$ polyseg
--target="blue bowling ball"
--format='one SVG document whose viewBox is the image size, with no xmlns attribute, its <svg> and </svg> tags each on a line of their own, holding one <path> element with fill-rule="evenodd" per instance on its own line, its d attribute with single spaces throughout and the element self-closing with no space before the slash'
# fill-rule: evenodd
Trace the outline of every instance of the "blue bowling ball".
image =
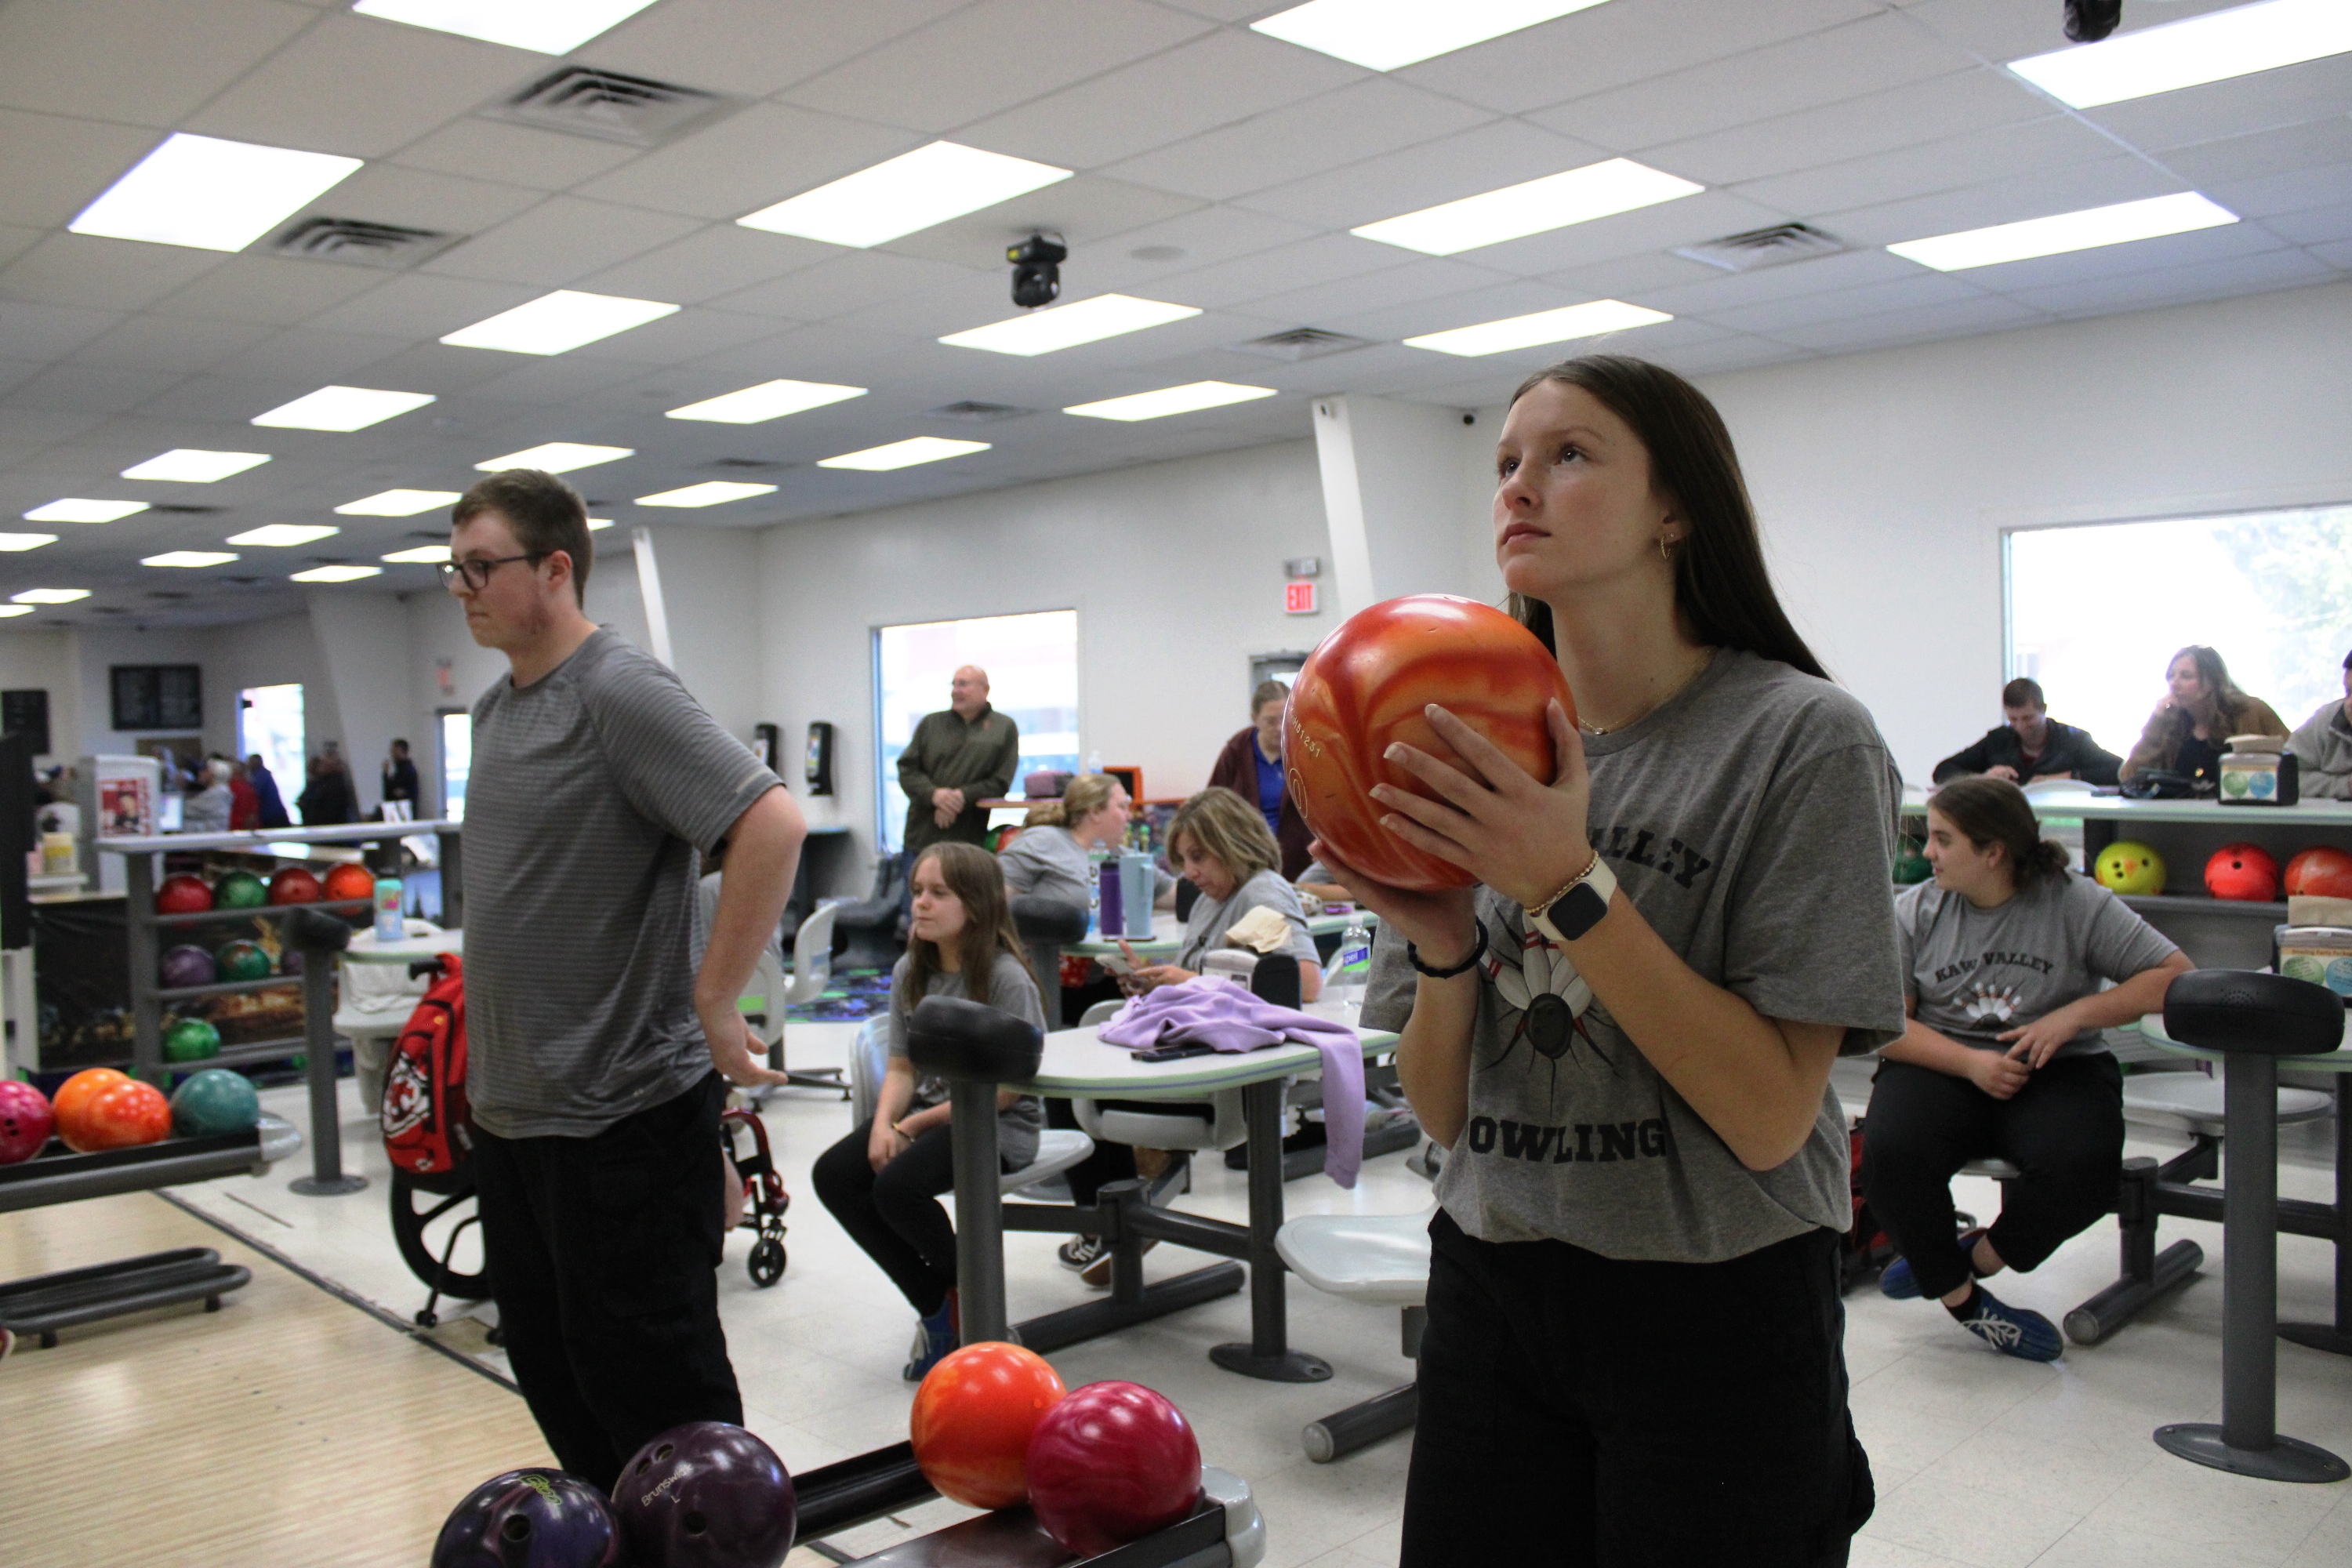
<svg viewBox="0 0 2352 1568">
<path fill-rule="evenodd" d="M 174 1131 L 184 1137 L 200 1137 L 251 1131 L 257 1123 L 260 1112 L 255 1087 L 244 1075 L 226 1068 L 205 1068 L 191 1075 L 173 1091 L 170 1100 Z"/>
</svg>

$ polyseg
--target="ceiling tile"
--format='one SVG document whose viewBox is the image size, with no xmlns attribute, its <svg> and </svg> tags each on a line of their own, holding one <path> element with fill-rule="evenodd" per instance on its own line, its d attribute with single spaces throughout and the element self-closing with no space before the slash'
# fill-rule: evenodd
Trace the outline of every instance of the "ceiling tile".
<svg viewBox="0 0 2352 1568">
<path fill-rule="evenodd" d="M 406 166 L 466 176 L 494 171 L 501 183 L 543 190 L 562 189 L 611 170 L 638 155 L 643 149 L 582 135 L 562 134 L 473 115 L 457 119 L 404 147 L 393 161 Z"/>
<path fill-rule="evenodd" d="M 45 229 L 64 226 L 121 175 L 160 143 L 161 137 L 148 129 L 0 109 L 0 222 Z"/>
<path fill-rule="evenodd" d="M 2333 281 L 2337 272 L 2320 260 L 2297 250 L 2284 250 L 2113 277 L 2090 277 L 2074 282 L 2011 293 L 2017 302 L 2060 316 L 2081 316 L 2153 309 L 2206 300 Z"/>
<path fill-rule="evenodd" d="M 2295 246 L 2311 246 L 2352 238 L 2352 201 L 2334 205 L 2315 208 L 2264 219 L 2263 226 Z"/>
<path fill-rule="evenodd" d="M 1500 121 L 1355 163 L 1344 167 L 1237 198 L 1236 205 L 1334 228 L 1349 228 L 1598 162 L 1609 156 L 1604 150 L 1517 121 Z"/>
<path fill-rule="evenodd" d="M 2199 143 L 2221 138 L 2341 116 L 2352 96 L 2352 56 L 2339 56 L 2081 111 L 2089 121 L 2105 127 L 2134 145 L 2158 149 Z"/>
<path fill-rule="evenodd" d="M 1916 275 L 1825 293 L 1816 293 L 1697 312 L 1705 320 L 1738 332 L 1770 335 L 1784 328 L 1980 297 L 1983 291 L 1948 274 Z"/>
<path fill-rule="evenodd" d="M 1953 336 L 2002 331 L 2049 321 L 2049 316 L 2000 297 L 1980 296 L 1971 299 L 1869 316 L 1794 326 L 1771 334 L 1777 340 L 1801 347 L 1831 352 L 1846 352 Z"/>
<path fill-rule="evenodd" d="M 278 380 L 306 383 L 310 388 L 341 382 L 407 348 L 408 339 L 327 331 L 310 327 L 296 327 L 268 339 L 217 370 L 221 374 L 253 380 Z M 372 370 L 365 384 L 416 392 L 433 392 L 438 389 L 378 377 Z"/>
<path fill-rule="evenodd" d="M 922 144 L 921 138 L 908 132 L 824 115 L 782 104 L 756 104 L 577 187 L 583 196 L 729 221 Z"/>
<path fill-rule="evenodd" d="M 1685 264 L 1706 276 L 1643 293 L 1642 302 L 1658 310 L 1710 317 L 1748 305 L 1825 293 L 1836 293 L 1919 276 L 1918 265 L 1874 247 L 1743 273 L 1726 273 L 1694 263 Z"/>
<path fill-rule="evenodd" d="M 2191 184 L 2202 189 L 2213 183 L 2257 179 L 2306 169 L 2352 163 L 2352 115 L 2340 114 L 2329 119 L 2170 149 L 2159 160 Z"/>
<path fill-rule="evenodd" d="M 122 312 L 15 300 L 0 309 L 0 355 L 14 360 L 40 363 L 60 358 L 126 318 Z"/>
<path fill-rule="evenodd" d="M 1113 244 L 1092 248 L 1075 263 L 1088 281 L 1119 291 L 1150 293 L 1164 281 L 1199 268 L 1204 260 L 1239 260 L 1314 235 L 1316 231 L 1306 225 L 1229 205 L 1199 207 L 1178 216 L 1118 235 Z M 1158 253 L 1171 249 L 1178 253 L 1171 257 Z"/>
<path fill-rule="evenodd" d="M 972 125 L 962 139 L 991 150 L 1066 166 L 1094 168 L 1364 79 L 1360 68 L 1252 33 L 1221 30 L 1141 64 L 1118 69 Z"/>
<path fill-rule="evenodd" d="M 722 298 L 719 302 L 726 309 L 805 321 L 821 321 L 941 286 L 969 282 L 971 269 L 944 263 L 878 251 L 844 252 L 827 247 L 832 258 Z"/>
<path fill-rule="evenodd" d="M 2352 200 L 2352 161 L 2326 167 L 2305 169 L 2244 181 L 2223 181 L 2200 184 L 2200 189 L 2231 212 L 2244 217 L 2267 218 Z"/>
<path fill-rule="evenodd" d="M 1370 274 L 1328 282 L 1249 302 L 1250 313 L 1379 338 L 1436 330 L 1580 302 L 1551 289 L 1451 259 L 1426 258 Z M 1364 317 L 1404 306 L 1414 306 L 1410 323 L 1401 323 L 1396 332 L 1363 331 Z"/>
<path fill-rule="evenodd" d="M 2314 247 L 2310 254 L 2327 264 L 2343 271 L 2352 271 L 2352 240 Z"/>
<path fill-rule="evenodd" d="M 894 240 L 876 248 L 966 266 L 1003 268 L 1005 248 L 1032 234 L 1057 235 L 1076 253 L 1085 247 L 1195 210 L 1202 205 L 1199 200 L 1097 175 L 1082 174 Z"/>
<path fill-rule="evenodd" d="M 410 272 L 393 276 L 378 288 L 311 319 L 311 325 L 329 331 L 373 334 L 415 340 L 434 340 L 537 297 L 542 291 L 532 288 Z M 501 352 L 468 349 L 462 352 L 478 354 Z"/>
<path fill-rule="evenodd" d="M 581 286 L 598 292 L 694 305 L 774 281 L 840 253 L 835 246 L 723 224 L 707 224 L 685 237 L 583 279 Z"/>
<path fill-rule="evenodd" d="M 1953 190 L 2066 167 L 2114 162 L 2117 150 L 2113 142 L 2073 119 L 2054 117 L 1970 133 L 1925 144 L 1816 166 L 1739 184 L 1739 194 L 1801 217 L 1945 190 Z M 2147 168 L 2147 178 L 2162 183 L 2160 173 Z"/>
<path fill-rule="evenodd" d="M 1981 289 L 2013 296 L 2029 289 L 2103 277 L 2120 277 L 2141 271 L 2261 254 L 2282 249 L 2282 241 L 2257 224 L 2241 224 L 1970 269 L 1959 275 Z"/>
<path fill-rule="evenodd" d="M 621 362 L 630 364 L 669 364 L 694 359 L 725 349 L 756 343 L 779 331 L 779 323 L 765 317 L 705 307 L 691 308 L 576 350 L 570 355 L 585 361 Z"/>
<path fill-rule="evenodd" d="M 20 0 L 0 10 L 0 106 L 74 114 L 160 128 L 173 126 L 314 19 L 316 14 L 273 0 Z"/>
<path fill-rule="evenodd" d="M 767 96 L 954 11 L 968 0 L 859 0 L 853 5 L 835 0 L 666 0 L 595 39 L 581 52 L 597 65 L 715 90 Z"/>
<path fill-rule="evenodd" d="M 1692 378 L 1727 374 L 1811 356 L 1813 352 L 1769 339 L 1734 334 L 1677 350 L 1660 357 L 1680 374 Z"/>
<path fill-rule="evenodd" d="M 44 367 L 41 361 L 0 358 L 0 397 L 41 372 Z M 0 441 L 0 467 L 6 463 L 6 444 Z M 11 514 L 0 511 L 1 518 Z M 5 414 L 0 414 L 0 419 L 5 419 Z"/>
<path fill-rule="evenodd" d="M 479 234 L 543 201 L 544 193 L 529 187 L 373 162 L 324 195 L 310 208 L 341 216 L 462 235 Z"/>
<path fill-rule="evenodd" d="M 188 374 L 206 370 L 272 335 L 272 328 L 259 323 L 197 320 L 179 317 L 144 315 L 133 317 L 74 352 L 71 363 L 136 368 Z"/>
<path fill-rule="evenodd" d="M 394 351 L 365 365 L 366 384 L 426 393 L 444 398 L 462 393 L 514 367 L 520 356 L 446 345 L 429 340 L 420 342 L 413 339 L 386 345 Z M 247 359 L 258 363 L 274 345 L 268 344 Z M 355 344 L 371 341 L 360 334 L 352 334 L 347 341 Z M 437 427 L 442 413 L 436 408 L 431 417 Z M 308 328 L 298 330 L 307 340 L 312 336 Z M 315 333 L 317 339 L 345 335 Z"/>
<path fill-rule="evenodd" d="M 1842 209 L 1816 210 L 1807 218 L 1855 245 L 1883 245 L 2173 193 L 2179 186 L 2158 169 L 2135 157 L 2120 156 L 2059 168 L 2036 170 L 1978 184 Z M 1822 194 L 1826 200 L 1838 193 L 1826 187 Z"/>
<path fill-rule="evenodd" d="M 2112 152 L 2112 142 L 2053 113 L 2046 102 L 1989 69 L 1976 68 L 1755 122 L 1693 140 L 1643 150 L 1643 161 L 1709 184 L 1729 184 L 1786 173 L 1853 162 L 1866 156 L 1974 135 L 1996 134 L 2027 121 L 2059 124 Z"/>
<path fill-rule="evenodd" d="M 1902 0 L 1905 15 L 1935 33 L 1998 63 L 2069 47 L 2063 30 L 2063 8 L 2042 0 Z M 2163 0 L 2155 5 L 2129 5 L 2125 8 L 2124 31 L 2130 31 L 2245 3 L 2242 0 Z"/>
<path fill-rule="evenodd" d="M 885 44 L 782 95 L 786 100 L 809 109 L 943 133 L 1211 32 L 1212 24 L 1141 0 L 986 0 Z M 973 143 L 997 151 L 1013 151 L 982 139 Z"/>
<path fill-rule="evenodd" d="M 558 195 L 425 263 L 422 271 L 442 275 L 556 287 L 567 286 L 598 269 L 619 263 L 704 226 L 701 220 Z"/>
<path fill-rule="evenodd" d="M 119 413 L 139 405 L 180 378 L 171 372 L 62 363 L 49 367 L 14 389 L 7 396 L 9 405 L 80 413 Z"/>
<path fill-rule="evenodd" d="M 210 270 L 224 258 L 217 253 L 169 246 L 63 233 L 54 234 L 0 271 L 0 300 L 16 299 L 111 310 L 140 310 Z"/>
<path fill-rule="evenodd" d="M 1345 234 L 1326 234 L 1168 277 L 1159 285 L 1164 298 L 1210 310 L 1266 300 L 1314 286 L 1405 266 L 1419 258 L 1412 254 Z"/>
<path fill-rule="evenodd" d="M 1222 199 L 1297 179 L 1470 128 L 1492 118 L 1485 110 L 1381 77 L 1367 80 L 1159 149 L 1114 166 L 1108 172 L 1126 179 L 1211 199 Z"/>
<path fill-rule="evenodd" d="M 385 281 L 386 273 L 368 268 L 266 255 L 242 254 L 228 257 L 193 282 L 157 301 L 152 308 L 155 314 L 290 325 L 345 301 Z"/>
<path fill-rule="evenodd" d="M 1459 258 L 1519 276 L 1542 276 L 1612 258 L 1664 251 L 1714 238 L 1777 225 L 1795 214 L 1747 198 L 1747 194 L 1711 190 L 1673 201 L 1462 253 Z"/>
</svg>

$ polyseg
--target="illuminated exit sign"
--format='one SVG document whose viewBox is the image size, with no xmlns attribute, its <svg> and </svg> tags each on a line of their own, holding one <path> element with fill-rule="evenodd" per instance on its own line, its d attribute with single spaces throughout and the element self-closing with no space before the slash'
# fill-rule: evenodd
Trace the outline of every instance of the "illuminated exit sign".
<svg viewBox="0 0 2352 1568">
<path fill-rule="evenodd" d="M 1286 613 L 1292 615 L 1310 615 L 1318 613 L 1317 584 L 1312 581 L 1293 581 L 1286 584 Z"/>
</svg>

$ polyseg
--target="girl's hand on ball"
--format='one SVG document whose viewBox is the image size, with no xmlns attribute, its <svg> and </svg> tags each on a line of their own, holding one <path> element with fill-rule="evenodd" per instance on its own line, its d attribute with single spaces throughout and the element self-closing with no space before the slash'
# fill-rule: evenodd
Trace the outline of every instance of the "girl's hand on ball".
<svg viewBox="0 0 2352 1568">
<path fill-rule="evenodd" d="M 1389 749 L 1386 759 L 1413 774 L 1436 795 L 1435 799 L 1383 784 L 1371 789 L 1373 798 L 1391 809 L 1381 826 L 1422 850 L 1460 866 L 1496 891 L 1528 906 L 1546 899 L 1589 867 L 1594 853 L 1586 836 L 1591 779 L 1580 735 L 1561 705 L 1554 700 L 1546 713 L 1559 766 L 1550 784 L 1537 780 L 1468 725 L 1435 703 L 1425 710 L 1430 724 L 1464 762 L 1460 768 L 1400 742 Z"/>
</svg>

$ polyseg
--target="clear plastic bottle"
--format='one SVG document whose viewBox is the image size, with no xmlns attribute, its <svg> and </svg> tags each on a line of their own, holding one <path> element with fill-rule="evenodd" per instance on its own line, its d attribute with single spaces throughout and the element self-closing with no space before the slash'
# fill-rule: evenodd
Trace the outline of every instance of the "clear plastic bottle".
<svg viewBox="0 0 2352 1568">
<path fill-rule="evenodd" d="M 1370 938 L 1360 913 L 1351 912 L 1333 957 L 1331 968 L 1323 991 L 1325 998 L 1341 1005 L 1347 1019 L 1352 1023 L 1360 1008 L 1368 981 L 1370 958 Z"/>
<path fill-rule="evenodd" d="M 1086 774 L 1099 774 L 1104 770 L 1099 750 L 1089 752 L 1082 771 Z"/>
</svg>

